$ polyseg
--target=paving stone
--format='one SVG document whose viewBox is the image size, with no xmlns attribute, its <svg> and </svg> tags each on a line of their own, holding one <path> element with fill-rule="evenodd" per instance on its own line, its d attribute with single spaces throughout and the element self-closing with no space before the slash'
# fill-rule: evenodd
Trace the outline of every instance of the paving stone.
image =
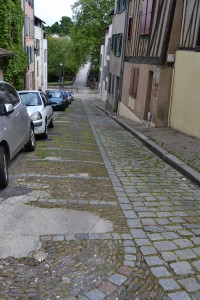
<svg viewBox="0 0 200 300">
<path fill-rule="evenodd" d="M 133 210 L 127 211 L 128 210 L 124 211 L 124 214 L 126 217 L 127 218 L 129 219 L 130 218 L 134 219 L 132 218 L 137 218 L 137 215 L 136 214 Z"/>
<path fill-rule="evenodd" d="M 155 242 L 153 243 L 155 247 L 158 251 L 165 251 L 176 250 L 177 248 L 177 246 L 171 241 L 158 241 L 160 242 Z"/>
<path fill-rule="evenodd" d="M 152 267 L 151 270 L 154 275 L 154 276 L 159 277 L 166 277 L 171 276 L 171 275 L 167 269 L 168 268 L 160 266 L 158 267 Z"/>
<path fill-rule="evenodd" d="M 127 254 L 135 254 L 136 252 L 136 248 L 134 247 L 124 247 L 124 252 Z"/>
<path fill-rule="evenodd" d="M 139 246 L 151 245 L 151 241 L 150 243 L 149 239 L 135 239 L 135 243 Z"/>
<path fill-rule="evenodd" d="M 109 276 L 109 281 L 114 284 L 118 286 L 121 286 L 127 279 L 127 277 L 123 275 L 115 273 L 116 274 L 113 274 L 110 278 Z"/>
<path fill-rule="evenodd" d="M 144 230 L 148 232 L 160 233 L 165 232 L 165 229 L 161 228 L 163 227 L 157 226 L 144 226 Z"/>
<path fill-rule="evenodd" d="M 191 300 L 191 297 L 185 292 L 174 292 L 176 293 L 172 293 L 168 294 L 169 299 L 172 300 Z"/>
<path fill-rule="evenodd" d="M 176 290 L 180 289 L 180 287 L 174 279 L 160 279 L 159 282 L 162 287 L 165 291 L 169 291 Z"/>
<path fill-rule="evenodd" d="M 192 296 L 192 299 L 195 300 L 199 300 L 200 298 L 200 292 L 196 292 L 198 293 L 194 293 Z"/>
<path fill-rule="evenodd" d="M 53 236 L 53 241 L 64 241 L 65 238 L 64 235 L 55 235 L 57 236 Z"/>
<path fill-rule="evenodd" d="M 139 229 L 131 229 L 130 231 L 133 237 L 136 238 L 146 238 L 146 234 L 143 230 Z"/>
<path fill-rule="evenodd" d="M 132 229 L 135 228 L 142 228 L 142 224 L 141 224 L 140 220 L 134 219 L 127 219 L 127 223 L 130 229 L 131 227 Z"/>
<path fill-rule="evenodd" d="M 101 285 L 99 289 L 104 293 L 107 295 L 109 295 L 115 292 L 118 288 L 117 286 L 112 284 L 113 283 L 107 282 L 106 282 L 102 285 Z"/>
<path fill-rule="evenodd" d="M 125 254 L 125 259 L 127 260 L 131 260 L 136 261 L 136 255 L 129 254 Z"/>
<path fill-rule="evenodd" d="M 118 270 L 119 273 L 126 276 L 131 276 L 129 275 L 133 272 L 133 268 L 128 267 L 124 266 L 121 266 Z"/>
<path fill-rule="evenodd" d="M 131 234 L 122 234 L 121 237 L 122 235 L 122 239 L 127 240 L 132 240 L 133 238 Z"/>
<path fill-rule="evenodd" d="M 142 246 L 140 249 L 143 255 L 150 255 L 158 253 L 157 252 L 155 248 L 151 246 Z"/>
<path fill-rule="evenodd" d="M 180 237 L 176 234 L 177 233 L 172 232 L 165 232 L 162 234 L 164 238 L 168 240 L 173 239 L 171 240 L 176 239 Z"/>
<path fill-rule="evenodd" d="M 123 243 L 124 246 L 126 247 L 130 247 L 135 246 L 135 244 L 133 240 L 125 240 Z"/>
<path fill-rule="evenodd" d="M 183 249 L 185 250 L 179 250 L 175 251 L 175 254 L 181 259 L 185 260 L 189 260 L 195 258 L 197 256 L 192 250 L 188 249 Z"/>
<path fill-rule="evenodd" d="M 189 241 L 191 240 L 185 239 L 174 239 L 174 242 L 178 247 L 183 248 L 193 247 L 194 245 Z"/>
<path fill-rule="evenodd" d="M 95 290 L 91 290 L 90 292 L 86 293 L 86 296 L 91 300 L 100 300 L 105 298 L 105 294 L 101 291 L 97 289 L 93 289 Z"/>
<path fill-rule="evenodd" d="M 158 257 L 159 256 L 153 255 L 155 256 L 151 256 L 145 257 L 145 259 L 146 263 L 150 266 L 154 266 L 163 265 L 164 263 L 165 262 Z"/>
<path fill-rule="evenodd" d="M 200 290 L 200 286 L 194 278 L 185 278 L 177 281 L 189 292 L 195 292 L 199 290 Z"/>
<path fill-rule="evenodd" d="M 124 263 L 125 266 L 130 267 L 135 267 L 135 261 L 129 260 L 125 260 Z"/>
<path fill-rule="evenodd" d="M 172 263 L 170 265 L 171 267 L 177 275 L 185 275 L 194 274 L 194 271 L 189 263 L 185 261 L 180 262 Z"/>
<path fill-rule="evenodd" d="M 200 272 L 200 260 L 196 260 L 198 261 L 193 261 L 193 264 L 198 271 Z"/>
<path fill-rule="evenodd" d="M 153 234 L 147 233 L 147 235 L 151 241 L 163 240 L 165 238 L 159 233 L 151 233 Z"/>
</svg>

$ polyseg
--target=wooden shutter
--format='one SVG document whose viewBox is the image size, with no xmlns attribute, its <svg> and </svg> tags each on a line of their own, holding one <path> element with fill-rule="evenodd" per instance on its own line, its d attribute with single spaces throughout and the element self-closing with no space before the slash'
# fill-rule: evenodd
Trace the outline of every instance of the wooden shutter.
<svg viewBox="0 0 200 300">
<path fill-rule="evenodd" d="M 133 20 L 133 17 L 129 17 L 128 30 L 128 39 L 131 39 L 132 35 Z"/>
<path fill-rule="evenodd" d="M 129 94 L 135 98 L 137 97 L 138 80 L 139 78 L 139 68 L 135 68 L 131 69 L 131 74 L 130 83 Z"/>
<path fill-rule="evenodd" d="M 151 25 L 152 12 L 153 4 L 153 0 L 148 0 L 147 10 L 146 17 L 145 31 L 144 34 L 148 34 L 150 33 Z"/>
<path fill-rule="evenodd" d="M 147 12 L 148 0 L 143 0 L 142 11 L 141 21 L 140 28 L 140 35 L 144 35 L 145 33 L 146 18 Z"/>
</svg>

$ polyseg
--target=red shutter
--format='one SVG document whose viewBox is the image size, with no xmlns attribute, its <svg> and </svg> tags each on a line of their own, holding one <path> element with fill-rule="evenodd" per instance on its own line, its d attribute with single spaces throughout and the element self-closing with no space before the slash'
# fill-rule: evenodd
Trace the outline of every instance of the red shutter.
<svg viewBox="0 0 200 300">
<path fill-rule="evenodd" d="M 151 25 L 152 12 L 153 4 L 153 0 L 148 0 L 147 10 L 146 17 L 145 32 L 143 33 L 148 34 L 150 33 Z"/>
<path fill-rule="evenodd" d="M 140 31 L 140 35 L 144 35 L 145 33 L 146 22 L 147 8 L 148 0 L 143 0 L 142 13 L 141 20 Z"/>
</svg>

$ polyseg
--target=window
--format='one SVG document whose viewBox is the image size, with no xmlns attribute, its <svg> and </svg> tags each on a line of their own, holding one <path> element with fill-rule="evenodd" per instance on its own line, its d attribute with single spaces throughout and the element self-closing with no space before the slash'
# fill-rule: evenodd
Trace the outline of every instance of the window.
<svg viewBox="0 0 200 300">
<path fill-rule="evenodd" d="M 125 5 L 126 1 L 124 0 L 117 0 L 117 13 L 121 12 L 125 9 Z"/>
<path fill-rule="evenodd" d="M 8 93 L 8 94 L 10 101 L 13 105 L 13 106 L 17 105 L 20 101 L 18 95 L 12 86 L 5 84 L 5 87 Z"/>
<path fill-rule="evenodd" d="M 133 27 L 133 17 L 129 17 L 128 26 L 128 39 L 131 39 L 132 35 Z"/>
<path fill-rule="evenodd" d="M 137 96 L 138 81 L 139 75 L 139 68 L 133 68 L 131 71 L 130 86 L 129 91 L 129 95 L 133 96 L 135 99 Z"/>
<path fill-rule="evenodd" d="M 122 34 L 118 34 L 117 36 L 116 45 L 116 56 L 121 56 L 121 52 L 122 42 Z"/>
<path fill-rule="evenodd" d="M 153 6 L 153 0 L 143 0 L 143 5 L 142 7 L 141 18 L 140 35 L 148 35 L 150 33 L 151 25 L 152 10 Z"/>
<path fill-rule="evenodd" d="M 122 34 L 120 33 L 116 34 L 115 33 L 112 37 L 112 51 L 114 55 L 119 56 L 121 55 L 122 41 Z"/>
<path fill-rule="evenodd" d="M 28 36 L 29 36 L 29 19 L 27 15 L 25 15 L 25 35 Z"/>
</svg>

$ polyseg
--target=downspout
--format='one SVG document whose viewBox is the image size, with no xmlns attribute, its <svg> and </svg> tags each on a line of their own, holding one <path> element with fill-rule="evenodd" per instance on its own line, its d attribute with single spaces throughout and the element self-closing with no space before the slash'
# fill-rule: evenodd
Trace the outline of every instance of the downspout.
<svg viewBox="0 0 200 300">
<path fill-rule="evenodd" d="M 129 0 L 126 0 L 125 15 L 124 31 L 123 36 L 122 45 L 121 60 L 120 77 L 120 99 L 118 99 L 117 104 L 117 109 L 116 114 L 118 117 L 119 113 L 119 102 L 121 102 L 122 92 L 123 79 L 124 67 L 125 51 L 126 40 L 127 30 L 128 21 L 129 5 Z"/>
</svg>

